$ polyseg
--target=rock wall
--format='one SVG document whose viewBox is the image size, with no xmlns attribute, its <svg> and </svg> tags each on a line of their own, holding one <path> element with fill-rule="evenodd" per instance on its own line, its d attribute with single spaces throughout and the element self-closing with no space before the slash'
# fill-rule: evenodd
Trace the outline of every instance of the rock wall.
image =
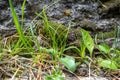
<svg viewBox="0 0 120 80">
<path fill-rule="evenodd" d="M 93 31 L 96 33 L 100 32 L 100 31 L 104 32 L 113 30 L 115 26 L 118 26 L 120 21 L 119 19 L 120 13 L 119 15 L 120 11 L 119 12 L 120 6 L 119 8 L 120 1 L 118 0 L 82 0 L 27 0 L 27 2 L 25 8 L 25 24 L 29 23 L 36 15 L 35 13 L 37 12 L 40 13 L 43 7 L 46 9 L 47 15 L 50 20 L 55 21 L 62 24 L 67 25 L 72 24 L 72 25 L 74 28 L 81 27 L 89 31 Z M 15 31 L 16 33 L 12 18 L 10 11 L 9 3 L 8 0 L 0 0 L 0 36 L 3 37 L 14 33 Z M 19 16 L 19 20 L 22 20 L 20 19 L 21 15 L 21 5 L 23 1 L 24 0 L 13 0 L 13 1 L 15 8 L 16 12 L 17 10 L 17 15 Z M 39 21 L 39 18 L 38 19 Z"/>
</svg>

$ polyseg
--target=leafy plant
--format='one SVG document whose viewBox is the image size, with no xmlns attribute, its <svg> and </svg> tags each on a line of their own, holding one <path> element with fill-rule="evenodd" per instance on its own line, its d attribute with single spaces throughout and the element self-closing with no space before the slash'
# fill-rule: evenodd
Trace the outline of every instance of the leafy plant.
<svg viewBox="0 0 120 80">
<path fill-rule="evenodd" d="M 86 52 L 85 51 L 86 47 L 83 43 L 82 41 L 80 44 L 80 48 L 78 48 L 75 46 L 70 46 L 64 49 L 64 51 L 71 49 L 77 53 L 83 58 L 81 59 L 84 59 L 86 55 L 85 54 Z"/>
<path fill-rule="evenodd" d="M 70 71 L 74 72 L 75 71 L 77 66 L 78 66 L 79 63 L 75 63 L 75 59 L 73 57 L 67 56 L 65 58 L 61 58 L 60 61 L 63 65 L 64 63 L 64 66 L 68 68 Z"/>
<path fill-rule="evenodd" d="M 85 56 L 86 52 L 85 53 L 86 48 L 89 50 L 91 58 L 92 56 L 92 55 L 94 47 L 94 42 L 89 33 L 83 29 L 81 29 L 82 37 L 82 41 L 80 42 L 79 40 L 80 48 L 78 48 L 75 46 L 70 46 L 67 48 L 65 48 L 65 51 L 71 49 L 78 53 L 82 58 L 83 59 L 84 59 L 86 55 Z"/>
<path fill-rule="evenodd" d="M 99 57 L 98 62 L 99 66 L 106 68 L 108 68 L 112 70 L 116 70 L 117 68 L 117 63 L 115 61 L 111 60 L 107 60 L 100 58 Z"/>
<path fill-rule="evenodd" d="M 90 35 L 86 30 L 82 29 L 81 28 L 82 35 L 82 39 L 84 44 L 89 51 L 90 53 L 91 58 L 92 56 L 92 55 L 94 47 L 94 42 Z"/>
<path fill-rule="evenodd" d="M 97 45 L 98 49 L 105 56 L 105 59 L 100 58 L 98 59 L 98 64 L 99 64 L 99 66 L 104 67 L 104 68 L 107 68 L 112 70 L 115 70 L 118 69 L 118 67 L 120 67 L 119 65 L 120 65 L 120 63 L 119 63 L 119 54 L 120 54 L 120 51 L 119 50 L 117 50 L 118 37 L 120 36 L 118 34 L 119 34 L 119 29 L 118 30 L 115 28 L 115 33 L 114 34 L 116 34 L 116 35 L 114 35 L 114 43 L 113 44 L 114 46 L 112 48 L 106 44 L 105 42 L 101 43 L 99 45 Z M 118 32 L 117 31 L 118 31 Z M 107 55 L 106 55 L 107 54 Z"/>
<path fill-rule="evenodd" d="M 111 50 L 111 48 L 107 45 L 108 44 L 102 43 L 98 45 L 98 49 L 103 52 L 107 54 L 109 54 Z"/>
<path fill-rule="evenodd" d="M 78 48 L 75 46 L 71 46 L 65 49 L 67 49 L 71 48 L 72 49 L 82 57 L 83 60 L 86 56 L 86 51 L 85 53 L 86 47 L 83 42 L 80 42 L 80 48 Z"/>
</svg>

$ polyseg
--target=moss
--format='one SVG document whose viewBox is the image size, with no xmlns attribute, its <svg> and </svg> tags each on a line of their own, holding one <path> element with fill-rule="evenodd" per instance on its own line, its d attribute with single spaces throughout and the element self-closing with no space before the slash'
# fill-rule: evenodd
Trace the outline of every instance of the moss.
<svg viewBox="0 0 120 80">
<path fill-rule="evenodd" d="M 50 21 L 49 23 L 52 28 L 54 28 L 54 29 L 59 31 L 62 32 L 66 29 L 67 29 L 67 27 L 63 25 L 53 21 Z"/>
<path fill-rule="evenodd" d="M 69 40 L 71 41 L 76 40 L 81 38 L 81 34 L 80 30 L 81 28 L 79 26 L 78 28 L 74 29 L 76 28 L 72 28 L 69 30 L 68 39 Z M 64 37 L 67 31 L 67 29 L 68 27 L 58 23 L 54 22 L 50 22 L 50 24 L 53 28 L 57 30 L 58 34 L 63 33 L 62 37 L 63 35 Z"/>
<path fill-rule="evenodd" d="M 55 33 L 57 38 L 58 37 L 60 38 L 58 39 L 63 39 L 67 36 L 66 35 L 68 29 L 66 28 L 69 28 L 65 26 L 56 22 L 50 21 L 49 24 L 55 31 L 57 33 Z"/>
<path fill-rule="evenodd" d="M 81 39 L 82 35 L 81 37 L 81 31 L 80 33 L 81 28 L 78 27 L 78 28 L 74 30 L 75 37 L 78 39 Z"/>
</svg>

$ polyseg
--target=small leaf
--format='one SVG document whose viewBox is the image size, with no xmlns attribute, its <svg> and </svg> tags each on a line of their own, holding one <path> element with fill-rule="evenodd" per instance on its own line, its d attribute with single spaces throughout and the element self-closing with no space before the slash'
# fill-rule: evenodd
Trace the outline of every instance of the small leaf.
<svg viewBox="0 0 120 80">
<path fill-rule="evenodd" d="M 61 58 L 60 61 L 62 63 L 64 63 L 62 64 L 70 70 L 70 71 L 74 72 L 75 71 L 77 66 L 78 66 L 78 63 L 75 63 L 75 59 L 72 57 L 66 56 L 65 58 Z"/>
<path fill-rule="evenodd" d="M 89 50 L 91 57 L 93 52 L 94 46 L 94 42 L 89 33 L 83 29 L 81 29 L 82 35 L 82 39 L 84 44 L 87 48 Z"/>
<path fill-rule="evenodd" d="M 109 60 L 105 60 L 101 58 L 98 59 L 99 65 L 100 66 L 106 68 L 113 69 L 111 70 L 116 70 L 117 69 L 117 65 L 115 61 Z"/>
<path fill-rule="evenodd" d="M 101 45 L 98 45 L 100 51 L 103 51 L 105 53 L 110 53 L 110 48 L 107 44 L 103 43 L 99 44 Z"/>
</svg>

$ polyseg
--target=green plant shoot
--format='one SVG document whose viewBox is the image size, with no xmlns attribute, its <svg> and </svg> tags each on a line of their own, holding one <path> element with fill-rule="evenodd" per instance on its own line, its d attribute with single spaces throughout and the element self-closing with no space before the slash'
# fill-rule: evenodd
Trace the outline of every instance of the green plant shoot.
<svg viewBox="0 0 120 80">
<path fill-rule="evenodd" d="M 91 58 L 92 56 L 92 55 L 94 47 L 94 42 L 90 35 L 86 30 L 82 29 L 81 28 L 82 35 L 82 39 L 85 46 L 86 46 L 90 53 Z"/>
</svg>

